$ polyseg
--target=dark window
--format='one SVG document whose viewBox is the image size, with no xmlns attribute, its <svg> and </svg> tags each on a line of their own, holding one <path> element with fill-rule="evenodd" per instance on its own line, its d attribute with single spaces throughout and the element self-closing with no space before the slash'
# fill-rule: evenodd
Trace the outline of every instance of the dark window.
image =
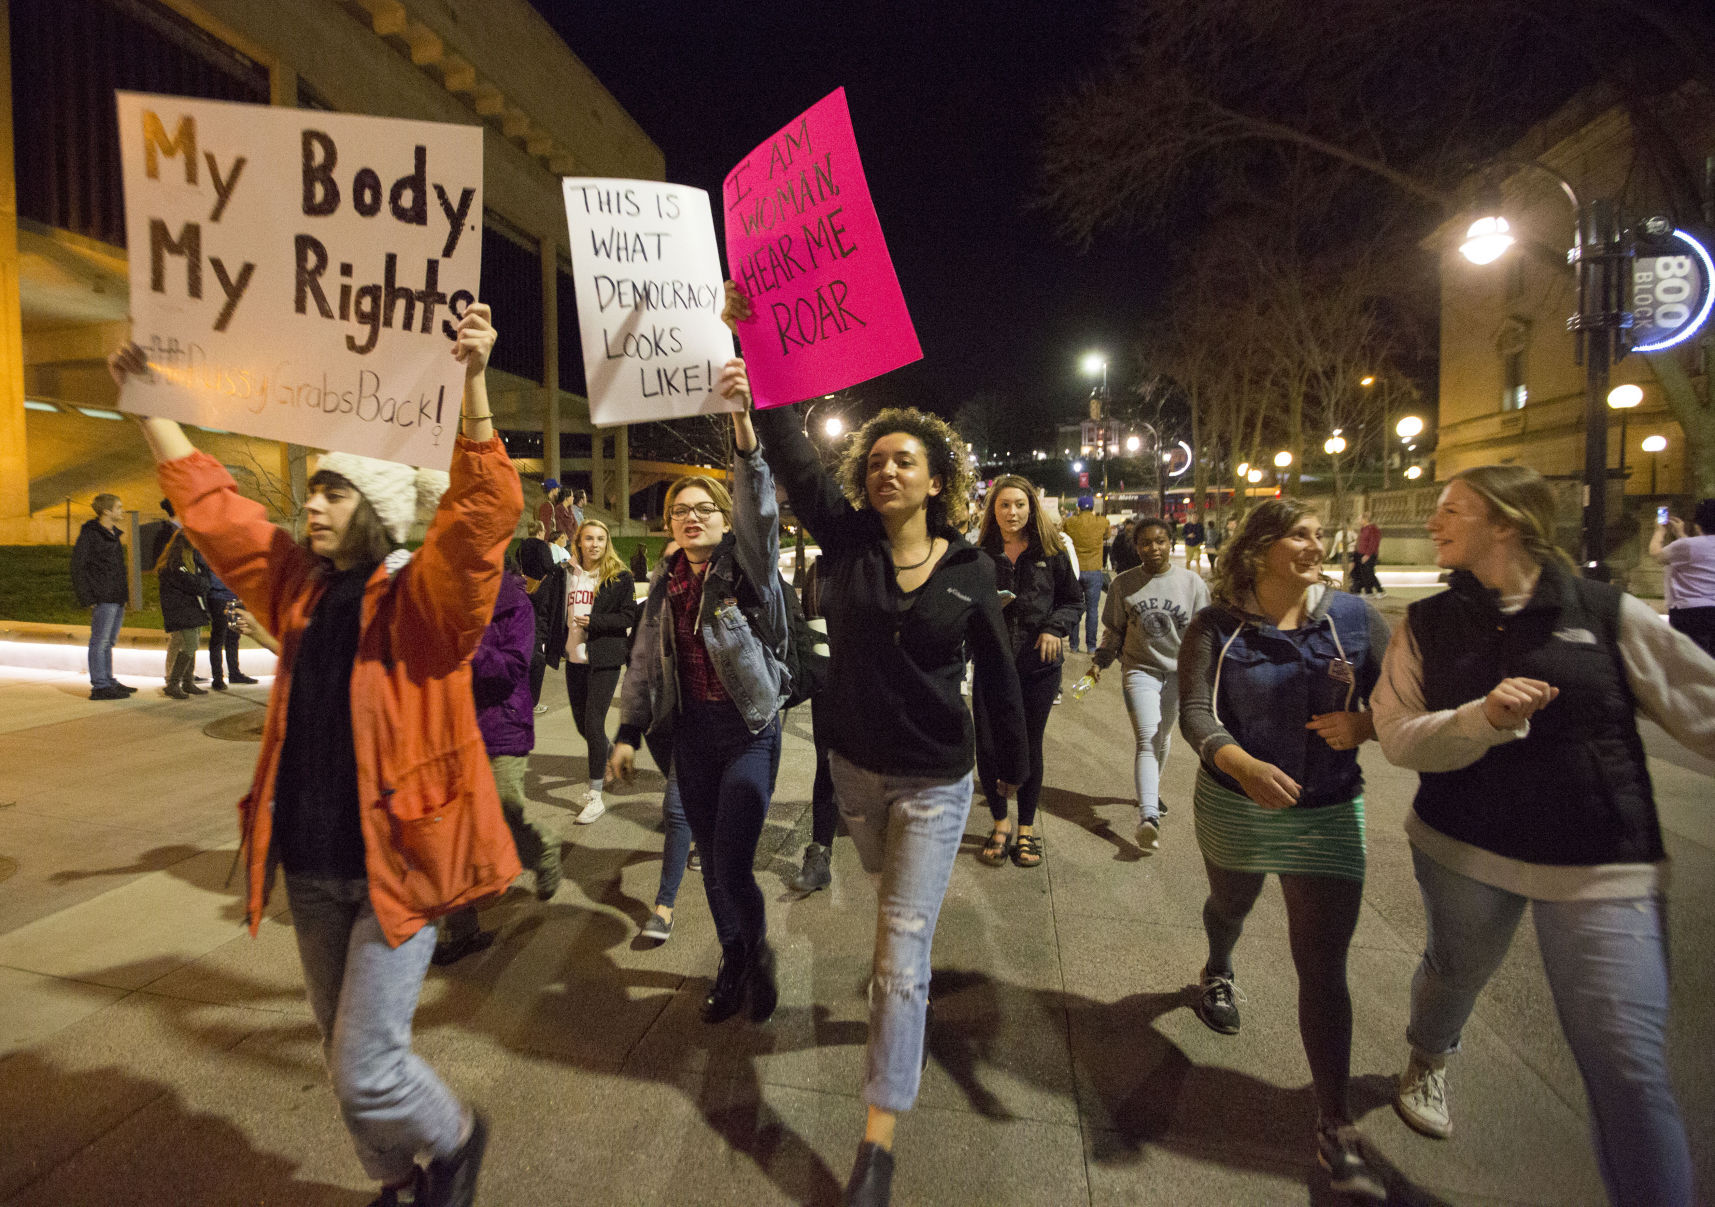
<svg viewBox="0 0 1715 1207">
<path fill-rule="evenodd" d="M 270 96 L 267 70 L 152 0 L 11 0 L 11 59 L 18 210 L 21 217 L 123 247 L 126 243 L 115 89 L 266 104 Z"/>
<path fill-rule="evenodd" d="M 587 393 L 583 354 L 574 283 L 569 269 L 562 266 L 556 274 L 556 299 L 559 333 L 559 372 L 561 389 L 581 396 Z"/>
</svg>

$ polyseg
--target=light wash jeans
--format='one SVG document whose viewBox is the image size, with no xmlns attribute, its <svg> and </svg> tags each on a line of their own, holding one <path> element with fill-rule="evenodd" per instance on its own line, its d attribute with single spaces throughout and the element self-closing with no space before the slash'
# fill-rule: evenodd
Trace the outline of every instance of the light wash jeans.
<svg viewBox="0 0 1715 1207">
<path fill-rule="evenodd" d="M 1414 848 L 1413 858 L 1429 929 L 1425 953 L 1413 980 L 1408 1042 L 1430 1056 L 1455 1051 L 1477 997 L 1504 957 L 1528 900 L 1561 1026 L 1578 1065 L 1587 1092 L 1595 1153 L 1611 1202 L 1621 1207 L 1688 1207 L 1693 1201 L 1693 1173 L 1684 1127 L 1672 1089 L 1664 1051 L 1669 999 L 1667 936 L 1664 903 L 1657 898 L 1533 901 L 1456 873 Z"/>
<path fill-rule="evenodd" d="M 112 671 L 112 650 L 121 629 L 125 607 L 124 603 L 97 603 L 92 607 L 90 640 L 88 650 L 88 670 L 92 689 L 118 686 Z"/>
<path fill-rule="evenodd" d="M 869 990 L 869 1037 L 864 1095 L 865 1103 L 893 1113 L 909 1109 L 916 1101 L 920 1082 L 934 931 L 970 810 L 974 780 L 969 772 L 958 780 L 878 774 L 862 769 L 833 751 L 829 758 L 837 801 L 865 870 L 877 880 L 878 910 L 873 976 Z"/>
<path fill-rule="evenodd" d="M 436 940 L 436 927 L 425 926 L 397 948 L 390 947 L 373 912 L 366 881 L 288 875 L 286 884 L 309 1002 L 323 1038 L 324 1056 L 345 1122 L 366 1173 L 386 1185 L 406 1180 L 419 1153 L 450 1157 L 459 1148 L 464 1110 L 435 1073 L 411 1051 L 412 1020 Z"/>
<path fill-rule="evenodd" d="M 1124 696 L 1134 731 L 1135 745 L 1135 777 L 1141 819 L 1160 820 L 1159 791 L 1160 777 L 1169 753 L 1172 731 L 1178 711 L 1177 675 L 1172 673 L 1161 678 L 1143 669 L 1123 670 Z"/>
<path fill-rule="evenodd" d="M 1098 645 L 1098 630 L 1100 615 L 1100 598 L 1107 580 L 1102 570 L 1081 570 L 1079 581 L 1084 594 L 1085 604 L 1084 626 L 1086 648 L 1093 653 Z M 1069 636 L 1070 647 L 1074 653 L 1079 650 L 1078 631 L 1075 623 Z"/>
</svg>

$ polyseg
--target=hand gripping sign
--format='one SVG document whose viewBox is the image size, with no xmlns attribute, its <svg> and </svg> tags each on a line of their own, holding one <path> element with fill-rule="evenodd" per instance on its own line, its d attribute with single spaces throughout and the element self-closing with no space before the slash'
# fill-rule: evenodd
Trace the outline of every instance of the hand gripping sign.
<svg viewBox="0 0 1715 1207">
<path fill-rule="evenodd" d="M 585 373 L 592 423 L 603 426 L 739 410 L 742 403 L 721 398 L 714 388 L 721 368 L 733 354 L 733 337 L 721 320 L 723 286 L 708 195 L 704 190 L 652 181 L 599 178 L 565 178 L 563 182 Z"/>
<path fill-rule="evenodd" d="M 782 405 L 838 390 L 920 359 L 922 354 L 870 197 L 842 87 L 822 99 L 740 162 L 727 177 L 723 189 L 729 274 L 752 300 L 753 317 L 738 328 L 757 407 Z"/>
<path fill-rule="evenodd" d="M 255 436 L 437 468 L 448 466 L 458 423 L 464 370 L 451 354 L 457 321 L 478 296 L 481 256 L 482 128 L 120 92 L 117 98 L 128 234 L 133 338 L 145 349 L 152 372 L 129 378 L 120 398 L 122 409 Z"/>
</svg>

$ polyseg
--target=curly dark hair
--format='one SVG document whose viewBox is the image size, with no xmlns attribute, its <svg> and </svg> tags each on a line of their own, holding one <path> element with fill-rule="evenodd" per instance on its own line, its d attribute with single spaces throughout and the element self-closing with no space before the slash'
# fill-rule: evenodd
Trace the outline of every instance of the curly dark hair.
<svg viewBox="0 0 1715 1207">
<path fill-rule="evenodd" d="M 1254 591 L 1261 566 L 1269 548 L 1293 529 L 1304 517 L 1321 515 L 1320 511 L 1311 504 L 1297 499 L 1284 497 L 1266 499 L 1250 510 L 1243 520 L 1237 534 L 1223 545 L 1210 584 L 1212 598 L 1218 603 L 1243 608 Z"/>
<path fill-rule="evenodd" d="M 838 480 L 848 500 L 859 509 L 868 509 L 867 480 L 868 457 L 875 443 L 888 434 L 903 433 L 916 439 L 928 453 L 930 474 L 941 479 L 942 491 L 926 500 L 927 521 L 930 532 L 962 530 L 968 519 L 968 500 L 972 478 L 965 444 L 945 420 L 914 408 L 888 408 L 870 420 L 849 440 L 838 471 Z"/>
</svg>

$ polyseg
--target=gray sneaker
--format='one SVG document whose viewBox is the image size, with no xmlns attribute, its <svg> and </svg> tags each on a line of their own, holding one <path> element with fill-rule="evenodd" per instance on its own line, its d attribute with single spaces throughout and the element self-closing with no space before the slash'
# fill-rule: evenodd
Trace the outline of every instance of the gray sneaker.
<svg viewBox="0 0 1715 1207">
<path fill-rule="evenodd" d="M 674 926 L 671 918 L 664 917 L 658 913 L 652 912 L 650 916 L 641 929 L 641 937 L 659 944 L 664 943 L 670 938 Z"/>
<path fill-rule="evenodd" d="M 1198 997 L 1194 1005 L 1194 1012 L 1205 1025 L 1218 1033 L 1228 1035 L 1237 1034 L 1240 1029 L 1240 1018 L 1237 1005 L 1238 993 L 1232 978 L 1211 975 L 1205 972 L 1202 976 Z"/>
<path fill-rule="evenodd" d="M 1387 1188 L 1364 1155 L 1361 1137 L 1356 1128 L 1348 1124 L 1337 1125 L 1328 1124 L 1319 1126 L 1317 1136 L 1317 1160 L 1329 1174 L 1330 1188 L 1337 1194 L 1377 1202 L 1386 1201 Z"/>
<path fill-rule="evenodd" d="M 790 886 L 795 890 L 804 893 L 810 893 L 826 887 L 831 883 L 830 848 L 813 842 L 806 846 L 802 868 Z"/>
<path fill-rule="evenodd" d="M 1397 1112 L 1408 1125 L 1423 1135 L 1438 1139 L 1447 1139 L 1453 1131 L 1446 1092 L 1446 1057 L 1425 1058 L 1413 1051 L 1407 1069 L 1399 1078 L 1394 1103 Z"/>
<path fill-rule="evenodd" d="M 1135 832 L 1135 840 L 1143 855 L 1148 856 L 1156 854 L 1160 848 L 1160 828 L 1158 819 L 1145 817 L 1139 823 Z"/>
</svg>

